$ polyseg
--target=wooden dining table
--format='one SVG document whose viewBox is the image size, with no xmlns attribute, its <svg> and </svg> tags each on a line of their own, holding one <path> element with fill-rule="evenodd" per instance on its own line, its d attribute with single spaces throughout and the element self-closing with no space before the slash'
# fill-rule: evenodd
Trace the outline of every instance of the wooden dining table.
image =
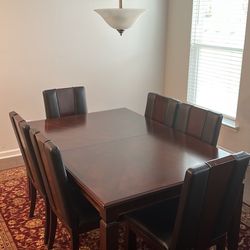
<svg viewBox="0 0 250 250">
<path fill-rule="evenodd" d="M 28 122 L 32 127 L 36 128 L 59 147 L 67 170 L 84 195 L 100 213 L 100 250 L 118 250 L 118 226 L 123 214 L 178 196 L 179 197 L 186 170 L 190 168 L 197 167 L 205 161 L 229 155 L 226 151 L 210 145 L 200 140 L 153 121 L 149 121 L 143 116 L 125 108 L 117 109 L 67 117 Z"/>
</svg>

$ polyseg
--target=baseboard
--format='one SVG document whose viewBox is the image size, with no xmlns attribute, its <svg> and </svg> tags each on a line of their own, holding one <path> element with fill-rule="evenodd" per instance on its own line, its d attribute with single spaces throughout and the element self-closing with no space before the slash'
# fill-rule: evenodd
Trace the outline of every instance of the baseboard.
<svg viewBox="0 0 250 250">
<path fill-rule="evenodd" d="M 220 146 L 216 146 L 219 148 L 231 154 L 233 154 L 233 151 L 230 150 L 226 148 L 219 145 Z"/>
<path fill-rule="evenodd" d="M 24 164 L 23 159 L 22 157 L 19 149 L 14 149 L 12 150 L 4 151 L 0 152 L 0 170 L 16 167 Z"/>
</svg>

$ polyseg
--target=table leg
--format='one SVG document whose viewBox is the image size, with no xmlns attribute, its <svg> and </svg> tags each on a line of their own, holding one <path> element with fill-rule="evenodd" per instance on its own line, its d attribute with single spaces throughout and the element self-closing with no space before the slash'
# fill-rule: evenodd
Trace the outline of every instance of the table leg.
<svg viewBox="0 0 250 250">
<path fill-rule="evenodd" d="M 118 248 L 118 229 L 119 223 L 117 222 L 106 223 L 103 219 L 100 222 L 100 250 L 117 250 Z"/>
</svg>

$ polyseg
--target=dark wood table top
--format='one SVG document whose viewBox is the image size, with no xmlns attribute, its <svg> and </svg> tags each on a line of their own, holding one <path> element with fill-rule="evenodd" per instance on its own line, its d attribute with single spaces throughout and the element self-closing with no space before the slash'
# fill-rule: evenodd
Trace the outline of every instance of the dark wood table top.
<svg viewBox="0 0 250 250">
<path fill-rule="evenodd" d="M 156 193 L 160 191 L 182 183 L 184 179 L 185 172 L 188 168 L 197 166 L 205 161 L 227 155 L 225 151 L 212 146 L 192 137 L 179 132 L 155 122 L 147 122 L 144 117 L 129 110 L 125 109 L 114 110 L 91 113 L 85 116 L 79 116 L 30 122 L 31 126 L 37 128 L 56 144 L 58 145 L 61 150 L 63 159 L 69 171 L 73 176 L 85 192 L 103 208 L 131 200 L 146 194 Z"/>
<path fill-rule="evenodd" d="M 90 113 L 86 115 L 79 115 L 53 119 L 28 122 L 31 126 L 38 129 L 47 137 L 53 140 L 60 148 L 62 150 L 108 142 L 134 136 L 146 134 L 147 132 L 147 126 L 144 118 L 138 114 L 127 109 L 116 109 L 112 110 Z"/>
</svg>

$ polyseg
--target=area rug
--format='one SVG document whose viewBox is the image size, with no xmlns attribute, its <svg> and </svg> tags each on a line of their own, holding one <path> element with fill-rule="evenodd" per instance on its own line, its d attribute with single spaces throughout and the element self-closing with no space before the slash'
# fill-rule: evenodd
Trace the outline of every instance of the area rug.
<svg viewBox="0 0 250 250">
<path fill-rule="evenodd" d="M 0 173 L 0 250 L 13 250 L 17 249 L 40 250 L 46 249 L 43 242 L 44 230 L 44 204 L 42 199 L 38 197 L 38 203 L 36 207 L 34 219 L 28 219 L 29 209 L 29 203 L 27 195 L 26 176 L 24 167 L 20 167 L 2 171 Z M 250 249 L 250 207 L 244 203 L 242 213 L 242 214 L 239 250 L 245 250 Z M 99 230 L 95 230 L 81 235 L 80 239 L 81 250 L 99 250 Z M 67 231 L 59 221 L 59 223 L 57 230 L 54 248 L 56 250 L 70 249 L 70 238 Z M 124 232 L 121 226 L 119 233 L 119 249 L 123 249 L 123 236 Z M 138 249 L 144 250 L 148 249 L 147 246 L 140 240 Z"/>
</svg>

